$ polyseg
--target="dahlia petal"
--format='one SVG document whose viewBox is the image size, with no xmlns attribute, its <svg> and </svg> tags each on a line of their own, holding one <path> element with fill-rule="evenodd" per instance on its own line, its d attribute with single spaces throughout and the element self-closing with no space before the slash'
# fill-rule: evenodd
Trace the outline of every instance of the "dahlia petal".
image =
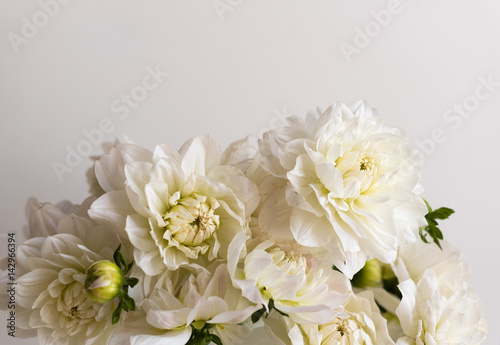
<svg viewBox="0 0 500 345">
<path fill-rule="evenodd" d="M 125 179 L 124 168 L 126 164 L 136 161 L 144 161 L 148 162 L 152 159 L 152 154 L 149 150 L 133 144 L 118 144 L 111 149 L 110 153 L 99 157 L 95 164 L 95 174 L 100 186 L 106 193 L 115 190 L 123 190 Z"/>
<path fill-rule="evenodd" d="M 105 194 L 100 197 L 92 204 L 91 208 L 88 212 L 91 218 L 98 223 L 110 225 L 116 229 L 121 239 L 125 235 L 122 230 L 125 228 L 127 215 L 136 213 L 129 201 L 126 192 L 119 190 L 115 191 L 112 191 Z"/>
<path fill-rule="evenodd" d="M 210 136 L 206 135 L 193 138 L 184 144 L 179 151 L 182 157 L 182 168 L 187 174 L 191 174 L 203 176 L 209 171 L 220 164 L 220 149 L 213 139 Z"/>
<path fill-rule="evenodd" d="M 185 345 L 188 341 L 191 336 L 192 331 L 190 326 L 181 330 L 169 331 L 159 335 L 134 335 L 130 337 L 130 345 L 162 345 L 166 344 L 173 345 Z"/>
</svg>

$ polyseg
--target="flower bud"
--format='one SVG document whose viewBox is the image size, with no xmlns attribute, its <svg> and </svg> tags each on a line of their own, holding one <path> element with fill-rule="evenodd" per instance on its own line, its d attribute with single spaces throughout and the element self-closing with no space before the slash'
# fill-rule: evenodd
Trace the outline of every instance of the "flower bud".
<svg viewBox="0 0 500 345">
<path fill-rule="evenodd" d="M 357 287 L 361 288 L 372 287 L 376 287 L 381 285 L 382 281 L 382 263 L 376 259 L 372 259 L 367 261 L 364 267 L 353 277 L 352 284 Z"/>
<path fill-rule="evenodd" d="M 102 260 L 95 263 L 87 269 L 87 276 L 85 282 L 85 286 L 88 298 L 93 301 L 99 303 L 105 303 L 113 299 L 118 296 L 122 288 L 123 282 L 123 275 L 121 269 L 113 262 L 106 260 Z"/>
</svg>

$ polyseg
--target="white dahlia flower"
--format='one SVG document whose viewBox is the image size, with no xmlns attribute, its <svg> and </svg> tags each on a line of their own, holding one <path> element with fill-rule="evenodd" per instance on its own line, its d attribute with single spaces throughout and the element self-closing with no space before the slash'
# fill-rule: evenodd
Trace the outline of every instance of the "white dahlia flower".
<svg viewBox="0 0 500 345">
<path fill-rule="evenodd" d="M 398 345 L 476 345 L 481 343 L 485 336 L 487 329 L 486 322 L 481 316 L 478 297 L 471 292 L 465 285 L 450 296 L 443 296 L 435 272 L 429 269 L 424 272 L 422 279 L 416 283 L 410 279 L 403 282 L 399 285 L 403 298 L 396 312 L 405 336 L 397 340 Z"/>
<path fill-rule="evenodd" d="M 91 220 L 73 215 L 69 215 L 59 221 L 57 229 L 59 233 L 48 237 L 36 237 L 19 246 L 16 259 L 20 266 L 17 281 L 17 304 L 30 316 L 20 322 L 23 326 L 36 329 L 41 344 L 67 345 L 80 344 L 85 345 L 106 343 L 117 327 L 111 324 L 113 311 L 116 307 L 115 302 L 97 303 L 88 297 L 86 289 L 87 270 L 95 263 L 104 260 L 113 260 L 113 252 L 118 247 L 119 241 L 114 231 L 104 226 L 95 225 Z"/>
<path fill-rule="evenodd" d="M 54 204 L 47 202 L 40 202 L 35 198 L 29 198 L 25 207 L 25 212 L 28 224 L 24 232 L 26 239 L 37 237 L 45 237 L 59 233 L 57 229 L 60 221 L 69 214 L 74 214 L 78 216 L 88 218 L 87 212 L 95 198 L 91 196 L 84 200 L 81 205 L 75 205 L 66 200 L 60 202 L 54 205 Z"/>
<path fill-rule="evenodd" d="M 430 268 L 434 271 L 441 291 L 446 297 L 450 296 L 458 290 L 462 288 L 464 284 L 468 284 L 470 279 L 470 267 L 464 260 L 459 250 L 455 248 L 447 241 L 441 241 L 442 251 L 438 246 L 433 243 L 428 244 L 422 241 L 418 241 L 401 246 L 397 260 L 393 266 L 395 274 L 400 282 L 410 279 L 418 283 L 421 280 L 426 270 Z"/>
<path fill-rule="evenodd" d="M 254 303 L 267 307 L 272 299 L 275 308 L 281 312 L 288 314 L 293 321 L 299 323 L 322 323 L 342 314 L 341 304 L 348 298 L 350 291 L 350 283 L 345 276 L 329 267 L 316 267 L 314 260 L 299 253 L 284 251 L 270 240 L 259 243 L 247 253 L 246 238 L 244 234 L 238 234 L 230 245 L 228 257 L 228 268 L 234 286 L 242 290 L 242 295 Z"/>
<path fill-rule="evenodd" d="M 28 225 L 23 228 L 23 233 L 17 233 L 15 236 L 16 243 L 20 244 L 29 239 L 37 237 L 46 237 L 61 233 L 69 233 L 78 236 L 83 235 L 87 228 L 96 225 L 88 218 L 87 211 L 91 204 L 95 199 L 93 196 L 86 199 L 79 205 L 75 205 L 66 200 L 54 204 L 47 202 L 40 202 L 34 197 L 28 199 L 25 208 L 26 217 L 28 221 Z M 8 268 L 8 256 L 0 261 L 0 309 L 6 310 L 8 306 L 7 302 L 10 300 L 9 290 L 12 286 L 7 284 L 10 280 Z M 16 333 L 16 336 L 22 338 L 35 337 L 38 329 L 30 327 L 28 323 L 31 312 L 31 309 L 17 308 L 16 313 L 19 320 L 19 328 Z M 16 272 L 11 271 L 18 277 L 22 270 L 22 263 L 18 263 Z M 19 255 L 15 261 L 19 262 Z"/>
<path fill-rule="evenodd" d="M 406 137 L 397 129 L 385 127 L 382 121 L 366 103 L 360 101 L 351 105 L 335 104 L 323 112 L 311 112 L 305 120 L 295 117 L 287 118 L 289 124 L 266 133 L 260 143 L 263 165 L 271 174 L 287 180 L 286 188 L 276 190 L 281 195 L 275 199 L 286 198 L 286 205 L 279 205 L 284 210 L 273 210 L 277 213 L 289 212 L 291 232 L 299 244 L 312 247 L 325 247 L 329 252 L 334 265 L 350 277 L 362 267 L 366 258 L 376 258 L 386 263 L 391 263 L 396 259 L 398 244 L 414 241 L 419 227 L 425 224 L 424 214 L 428 213 L 424 201 L 418 196 L 421 165 L 415 150 L 408 145 Z M 276 207 L 272 202 L 262 207 Z M 270 227 L 266 224 L 258 225 L 263 228 Z"/>
<path fill-rule="evenodd" d="M 106 193 L 93 203 L 89 214 L 96 222 L 111 224 L 116 228 L 123 240 L 131 242 L 136 263 L 149 275 L 156 275 L 166 268 L 172 270 L 191 263 L 202 257 L 211 261 L 219 257 L 225 257 L 229 243 L 236 234 L 248 232 L 247 219 L 258 203 L 259 195 L 257 186 L 243 175 L 239 169 L 231 166 L 220 165 L 220 151 L 215 142 L 208 136 L 196 137 L 188 142 L 178 151 L 164 145 L 157 147 L 151 157 L 134 146 L 131 154 L 127 154 L 130 146 L 119 146 L 96 163 L 96 175 Z M 142 157 L 146 160 L 133 160 Z"/>
<path fill-rule="evenodd" d="M 129 319 L 125 326 L 126 332 L 121 338 L 128 338 L 123 344 L 139 345 L 144 344 L 157 344 L 184 345 L 191 339 L 196 343 L 208 344 L 200 340 L 208 336 L 215 335 L 225 344 L 239 344 L 249 335 L 249 330 L 242 323 L 261 307 L 253 304 L 241 296 L 241 292 L 232 286 L 225 264 L 220 264 L 212 275 L 205 270 L 196 275 L 192 273 L 188 279 L 177 282 L 177 288 L 172 291 L 168 283 L 166 288 L 157 285 L 148 298 L 140 304 L 140 309 L 144 312 L 143 316 L 136 315 Z"/>
<path fill-rule="evenodd" d="M 389 337 L 386 320 L 382 317 L 378 308 L 374 301 L 373 296 L 370 292 L 364 292 L 357 295 L 353 294 L 345 304 L 344 312 L 348 315 L 344 318 L 336 318 L 327 323 L 321 324 L 296 324 L 286 317 L 274 318 L 266 320 L 266 327 L 271 337 L 277 345 L 387 345 L 394 344 L 394 341 Z"/>
</svg>

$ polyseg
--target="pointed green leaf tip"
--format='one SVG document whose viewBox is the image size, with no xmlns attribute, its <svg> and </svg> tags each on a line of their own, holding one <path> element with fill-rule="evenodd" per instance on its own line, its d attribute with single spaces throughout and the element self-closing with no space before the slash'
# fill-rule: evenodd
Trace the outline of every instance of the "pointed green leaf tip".
<svg viewBox="0 0 500 345">
<path fill-rule="evenodd" d="M 266 308 L 264 307 L 262 307 L 262 308 L 254 312 L 251 316 L 252 323 L 254 323 L 254 324 L 258 322 L 264 314 L 266 312 Z"/>
<path fill-rule="evenodd" d="M 270 298 L 269 303 L 267 308 L 263 304 L 263 307 L 252 314 L 251 317 L 252 323 L 257 323 L 262 317 L 263 315 L 266 319 L 273 309 L 281 315 L 287 317 L 289 317 L 289 315 L 277 309 L 274 304 L 274 300 Z M 268 308 L 269 312 L 266 312 Z"/>
<path fill-rule="evenodd" d="M 433 210 L 426 200 L 424 200 L 426 204 L 428 211 L 427 215 L 425 217 L 428 225 L 423 227 L 419 229 L 419 233 L 421 238 L 423 242 L 427 243 L 431 243 L 427 237 L 428 235 L 437 246 L 442 250 L 442 247 L 439 241 L 443 239 L 443 235 L 441 231 L 438 227 L 438 223 L 437 220 L 444 220 L 449 218 L 455 211 L 449 208 L 443 207 Z"/>
</svg>

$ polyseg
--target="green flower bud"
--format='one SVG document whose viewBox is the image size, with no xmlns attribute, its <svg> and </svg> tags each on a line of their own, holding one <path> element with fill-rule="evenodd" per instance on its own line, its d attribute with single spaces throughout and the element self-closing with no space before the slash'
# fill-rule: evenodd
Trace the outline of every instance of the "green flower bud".
<svg viewBox="0 0 500 345">
<path fill-rule="evenodd" d="M 382 263 L 376 259 L 372 259 L 367 261 L 365 265 L 359 272 L 355 274 L 352 280 L 352 284 L 357 287 L 361 288 L 372 287 L 376 287 L 381 286 L 382 280 Z"/>
<path fill-rule="evenodd" d="M 99 303 L 105 303 L 110 301 L 119 295 L 123 284 L 123 277 L 122 270 L 113 262 L 107 260 L 103 260 L 95 263 L 87 269 L 87 277 L 85 281 L 85 286 L 88 298 L 93 301 Z"/>
</svg>

